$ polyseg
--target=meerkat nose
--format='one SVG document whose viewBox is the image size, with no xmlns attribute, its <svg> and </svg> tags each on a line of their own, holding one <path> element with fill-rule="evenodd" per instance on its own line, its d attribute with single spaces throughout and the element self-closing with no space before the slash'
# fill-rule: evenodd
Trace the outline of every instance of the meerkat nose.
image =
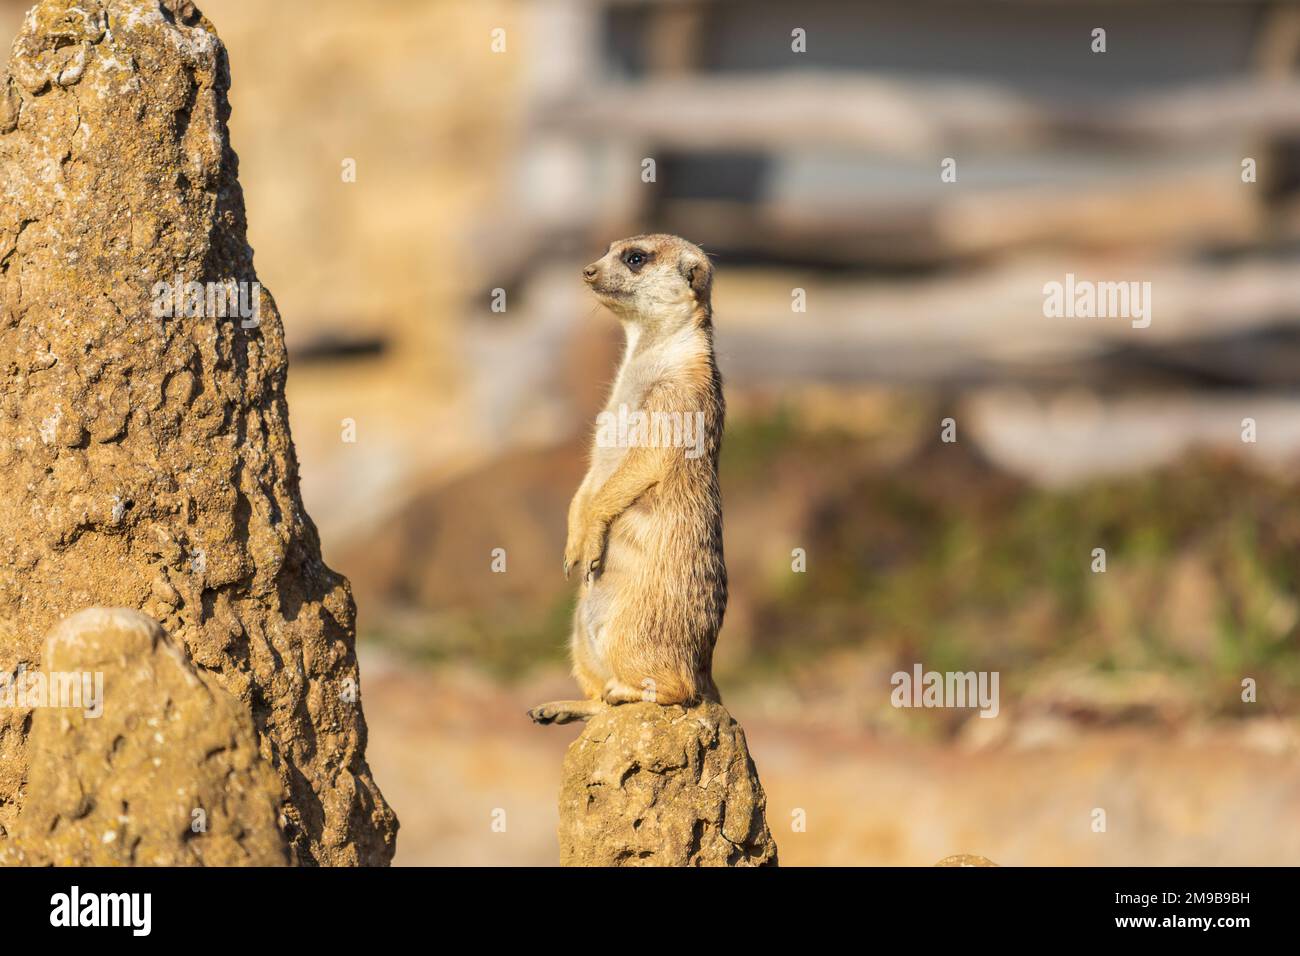
<svg viewBox="0 0 1300 956">
<path fill-rule="evenodd" d="M 598 269 L 594 264 L 586 266 L 583 270 L 583 276 L 586 281 L 590 283 L 595 279 L 598 273 Z"/>
</svg>

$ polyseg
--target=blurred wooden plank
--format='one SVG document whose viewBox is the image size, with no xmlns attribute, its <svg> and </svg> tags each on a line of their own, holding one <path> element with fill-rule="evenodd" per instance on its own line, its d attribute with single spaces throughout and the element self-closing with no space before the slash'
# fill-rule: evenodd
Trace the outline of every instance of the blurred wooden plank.
<svg viewBox="0 0 1300 956">
<path fill-rule="evenodd" d="M 1046 100 L 998 86 L 946 81 L 908 81 L 866 76 L 767 73 L 741 76 L 652 79 L 640 84 L 602 83 L 540 109 L 533 121 L 542 129 L 558 129 L 589 138 L 640 141 L 665 149 L 704 151 L 783 151 L 795 148 L 829 147 L 889 155 L 937 158 L 965 146 L 990 146 L 1007 151 L 1067 139 L 1088 143 L 1172 144 L 1221 141 L 1233 137 L 1300 133 L 1300 79 L 1250 77 L 1163 92 L 1072 101 Z"/>
<path fill-rule="evenodd" d="M 969 392 L 958 413 L 982 452 L 997 464 L 1045 486 L 1067 486 L 1085 479 L 1155 468 L 1195 449 L 1214 449 L 1248 455 L 1253 465 L 1275 469 L 1290 477 L 1300 456 L 1300 401 L 1293 394 L 1249 391 L 1175 391 L 1099 394 L 1090 388 L 1032 390 L 994 385 Z M 1247 417 L 1257 420 L 1263 440 L 1247 446 L 1241 442 L 1241 421 Z"/>
<path fill-rule="evenodd" d="M 1284 328 L 1300 330 L 1300 261 L 1254 258 L 1218 266 L 1195 262 L 1094 261 L 1076 258 L 1022 260 L 975 273 L 892 281 L 828 281 L 815 276 L 775 275 L 739 268 L 721 269 L 715 294 L 717 339 L 724 374 L 747 383 L 800 380 L 878 381 L 929 384 L 1079 375 L 1083 365 L 1124 352 L 1140 364 L 1142 354 L 1174 356 L 1147 361 L 1151 368 L 1181 362 L 1187 375 L 1213 378 L 1219 357 L 1225 375 L 1242 374 L 1240 356 L 1229 369 L 1227 343 Z M 1047 318 L 1043 313 L 1045 282 L 1064 282 L 1067 272 L 1082 280 L 1151 282 L 1151 325 L 1136 329 L 1128 318 Z M 807 312 L 791 310 L 791 289 L 806 289 Z M 1219 345 L 1189 353 L 1195 343 L 1218 340 Z"/>
<path fill-rule="evenodd" d="M 656 209 L 656 219 L 666 231 L 688 236 L 705 247 L 802 261 L 887 266 L 923 265 L 1008 252 L 1044 243 L 1081 249 L 1182 248 L 1248 245 L 1260 240 L 1265 218 L 1257 195 L 1241 184 L 1233 165 L 1219 170 L 1166 174 L 1113 183 L 1012 189 L 948 190 L 942 199 L 894 200 L 887 196 L 816 203 L 803 196 L 754 203 L 672 199 Z"/>
</svg>

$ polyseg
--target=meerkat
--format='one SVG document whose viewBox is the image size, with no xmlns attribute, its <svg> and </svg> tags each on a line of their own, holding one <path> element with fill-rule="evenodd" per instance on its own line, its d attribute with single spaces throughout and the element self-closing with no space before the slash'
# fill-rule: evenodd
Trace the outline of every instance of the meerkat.
<svg viewBox="0 0 1300 956">
<path fill-rule="evenodd" d="M 581 577 L 570 645 L 574 676 L 585 698 L 544 703 L 528 712 L 533 721 L 545 724 L 588 719 L 606 707 L 637 701 L 691 705 L 703 699 L 721 700 L 711 672 L 713 652 L 727 602 L 718 465 L 725 410 L 721 379 L 714 355 L 711 298 L 713 268 L 701 248 L 673 235 L 641 235 L 612 243 L 603 257 L 583 268 L 583 278 L 597 298 L 623 323 L 626 340 L 624 353 L 591 447 L 590 466 L 570 505 L 563 568 L 566 578 L 575 572 Z"/>
</svg>

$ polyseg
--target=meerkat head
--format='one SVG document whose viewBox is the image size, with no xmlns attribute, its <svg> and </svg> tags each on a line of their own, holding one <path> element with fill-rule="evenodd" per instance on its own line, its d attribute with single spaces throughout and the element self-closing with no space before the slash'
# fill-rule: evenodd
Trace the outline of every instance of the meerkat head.
<svg viewBox="0 0 1300 956">
<path fill-rule="evenodd" d="M 638 236 L 613 242 L 604 256 L 584 268 L 583 277 L 601 302 L 622 319 L 652 328 L 669 330 L 710 315 L 710 300 L 713 269 L 705 253 L 698 247 L 676 236 L 659 234 Z"/>
</svg>

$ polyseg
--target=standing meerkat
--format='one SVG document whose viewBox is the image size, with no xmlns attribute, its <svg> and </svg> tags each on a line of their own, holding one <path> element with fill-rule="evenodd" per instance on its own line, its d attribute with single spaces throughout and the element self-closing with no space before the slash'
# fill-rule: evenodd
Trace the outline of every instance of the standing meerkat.
<svg viewBox="0 0 1300 956">
<path fill-rule="evenodd" d="M 720 700 L 711 673 L 713 651 L 727 602 L 718 465 L 725 405 L 713 348 L 711 297 L 712 267 L 702 250 L 674 235 L 643 235 L 617 241 L 582 273 L 597 298 L 621 320 L 626 334 L 625 350 L 608 403 L 599 416 L 588 471 L 570 505 L 563 567 L 566 578 L 575 570 L 581 579 L 571 644 L 573 673 L 586 699 L 548 702 L 528 712 L 537 723 L 560 723 L 589 718 L 606 706 L 645 700 L 666 704 L 691 704 L 703 699 Z"/>
</svg>

